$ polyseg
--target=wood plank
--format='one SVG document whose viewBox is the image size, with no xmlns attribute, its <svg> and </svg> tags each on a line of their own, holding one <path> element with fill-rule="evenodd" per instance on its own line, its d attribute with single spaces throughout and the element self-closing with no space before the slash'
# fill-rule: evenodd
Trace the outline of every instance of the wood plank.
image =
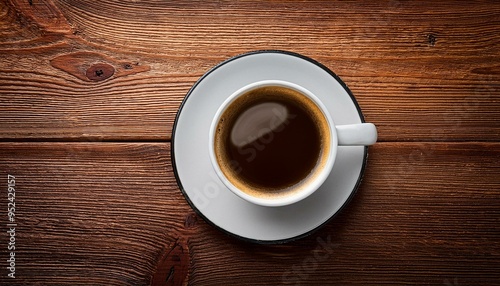
<svg viewBox="0 0 500 286">
<path fill-rule="evenodd" d="M 499 171 L 500 147 L 498 143 L 457 144 L 441 143 L 380 143 L 371 147 L 366 173 L 361 187 L 351 203 L 335 218 L 324 227 L 307 238 L 283 245 L 273 246 L 254 246 L 228 238 L 222 238 L 218 241 L 210 239 L 217 232 L 209 227 L 202 227 L 204 236 L 192 237 L 190 247 L 196 266 L 190 280 L 195 285 L 248 285 L 267 285 L 271 284 L 296 285 L 496 285 L 500 279 L 500 207 L 500 182 Z"/>
<path fill-rule="evenodd" d="M 7 207 L 6 191 L 8 174 L 15 176 L 15 235 L 16 279 L 7 278 L 7 267 L 1 267 L 0 285 L 68 285 L 148 285 L 154 275 L 166 281 L 171 269 L 176 270 L 175 277 L 178 283 L 186 278 L 188 261 L 185 252 L 176 250 L 182 239 L 185 221 L 192 212 L 177 187 L 169 160 L 169 144 L 62 144 L 58 143 L 12 144 L 0 144 L 0 172 L 2 179 L 3 206 Z M 7 230 L 4 218 L 1 227 L 2 239 L 6 246 L 1 248 L 2 266 L 6 266 L 8 238 L 5 234 Z M 177 261 L 172 261 L 172 257 L 177 257 Z"/>
<path fill-rule="evenodd" d="M 283 49 L 298 52 L 317 59 L 342 77 L 356 96 L 367 120 L 379 125 L 380 141 L 498 141 L 500 136 L 500 45 L 498 29 L 500 22 L 500 3 L 496 1 L 469 2 L 385 1 L 361 4 L 349 1 L 273 1 L 269 2 L 241 1 L 166 2 L 162 1 L 101 2 L 33 1 L 2 1 L 0 33 L 0 132 L 2 140 L 58 140 L 62 141 L 139 140 L 169 140 L 175 114 L 183 98 L 195 81 L 212 66 L 231 56 L 256 49 Z M 105 64 L 109 69 L 106 75 L 88 78 L 99 64 Z"/>
<path fill-rule="evenodd" d="M 7 189 L 7 173 L 16 177 L 16 280 L 8 280 L 6 267 L 0 267 L 0 284 L 18 285 L 37 284 L 48 285 L 175 285 L 265 285 L 274 284 L 297 285 L 405 285 L 491 285 L 500 281 L 500 176 L 500 143 L 379 143 L 370 148 L 366 173 L 361 187 L 351 203 L 335 218 L 311 236 L 287 244 L 262 246 L 244 242 L 226 235 L 206 223 L 191 210 L 178 189 L 173 176 L 168 143 L 0 143 L 0 173 L 4 180 L 1 188 Z M 6 247 L 1 247 L 0 253 L 3 262 L 8 255 Z M 5 234 L 7 221 L 4 217 L 0 230 Z M 7 242 L 7 235 L 1 237 Z"/>
</svg>

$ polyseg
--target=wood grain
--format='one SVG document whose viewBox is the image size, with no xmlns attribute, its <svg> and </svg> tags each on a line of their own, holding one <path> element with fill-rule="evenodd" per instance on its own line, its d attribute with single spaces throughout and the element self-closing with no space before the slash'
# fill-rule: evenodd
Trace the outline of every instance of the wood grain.
<svg viewBox="0 0 500 286">
<path fill-rule="evenodd" d="M 208 239 L 217 231 L 206 228 L 204 237 L 192 237 L 190 247 L 197 271 L 193 272 L 190 281 L 196 285 L 317 285 L 496 285 L 500 278 L 500 223 L 499 205 L 500 189 L 499 167 L 500 151 L 498 143 L 380 143 L 370 148 L 367 171 L 360 189 L 351 203 L 335 218 L 324 227 L 307 238 L 289 244 L 274 246 L 253 246 L 227 238 L 221 242 L 227 250 L 221 249 L 220 242 Z"/>
<path fill-rule="evenodd" d="M 148 285 L 153 277 L 162 277 L 165 283 L 170 272 L 174 268 L 176 284 L 187 279 L 188 255 L 184 237 L 188 234 L 184 226 L 186 217 L 192 212 L 177 188 L 169 160 L 169 144 L 86 144 L 72 143 L 68 144 L 50 143 L 28 144 L 23 143 L 13 144 L 0 144 L 0 174 L 3 179 L 2 188 L 6 188 L 7 174 L 15 176 L 16 184 L 16 279 L 7 278 L 7 267 L 2 267 L 0 280 L 2 285 L 61 285 L 68 283 L 75 285 Z M 7 242 L 6 224 L 2 223 L 2 240 Z M 8 258 L 7 247 L 1 247 L 1 258 Z M 183 251 L 178 250 L 178 244 L 184 245 Z"/>
<path fill-rule="evenodd" d="M 1 188 L 7 190 L 7 174 L 16 177 L 16 279 L 7 278 L 8 238 L 7 215 L 0 223 L 0 285 L 448 285 L 498 285 L 500 278 L 500 1 L 492 1 L 234 1 L 142 1 L 0 0 L 0 166 Z M 190 208 L 177 186 L 170 159 L 170 135 L 177 110 L 193 83 L 214 65 L 232 56 L 258 49 L 277 49 L 297 52 L 316 59 L 338 74 L 353 91 L 368 121 L 377 124 L 380 142 L 370 148 L 365 177 L 352 202 L 335 218 L 308 237 L 281 245 L 258 245 L 236 239 L 208 224 Z M 1 204 L 7 209 L 7 196 Z"/>
<path fill-rule="evenodd" d="M 361 3 L 350 1 L 237 1 L 99 1 L 4 1 L 0 1 L 0 132 L 2 140 L 111 141 L 169 140 L 175 114 L 183 98 L 197 79 L 214 65 L 227 58 L 248 51 L 262 49 L 282 49 L 298 52 L 318 60 L 341 76 L 356 96 L 367 120 L 379 126 L 380 141 L 498 141 L 500 137 L 500 40 L 500 4 L 496 1 L 433 2 L 429 1 L 382 1 Z M 107 65 L 114 73 L 98 80 L 89 79 L 86 71 L 98 64 Z"/>
<path fill-rule="evenodd" d="M 493 285 L 500 280 L 500 180 L 499 174 L 500 143 L 379 143 L 371 147 L 366 174 L 361 187 L 351 203 L 335 218 L 309 237 L 281 245 L 266 246 L 253 244 L 228 236 L 205 222 L 192 212 L 175 183 L 169 156 L 169 143 L 72 143 L 0 143 L 0 173 L 4 179 L 9 174 L 16 176 L 16 243 L 17 279 L 8 281 L 5 266 L 0 272 L 0 283 L 12 285 L 182 285 L 287 285 Z M 0 257 L 7 257 L 6 248 L 0 248 Z M 0 228 L 5 234 L 5 223 Z"/>
</svg>

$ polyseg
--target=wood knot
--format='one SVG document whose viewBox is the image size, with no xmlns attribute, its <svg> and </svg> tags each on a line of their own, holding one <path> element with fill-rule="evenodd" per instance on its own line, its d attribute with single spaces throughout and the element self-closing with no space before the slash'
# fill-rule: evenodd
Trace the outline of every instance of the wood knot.
<svg viewBox="0 0 500 286">
<path fill-rule="evenodd" d="M 427 41 L 430 46 L 435 46 L 437 40 L 437 36 L 435 34 L 431 33 L 430 32 L 427 36 Z"/>
<path fill-rule="evenodd" d="M 99 63 L 91 66 L 87 69 L 86 74 L 86 75 L 89 80 L 96 81 L 101 81 L 106 79 L 110 77 L 114 74 L 115 70 L 114 67 L 108 64 L 104 63 Z"/>
<path fill-rule="evenodd" d="M 163 249 L 163 254 L 160 258 L 152 278 L 151 285 L 159 285 L 163 286 L 174 285 L 184 285 L 188 277 L 188 267 L 190 263 L 190 256 L 186 241 L 179 239 L 173 243 L 174 244 Z"/>
<path fill-rule="evenodd" d="M 186 228 L 191 228 L 195 226 L 198 218 L 196 214 L 194 213 L 190 213 L 186 216 L 185 220 L 184 225 Z"/>
<path fill-rule="evenodd" d="M 137 61 L 121 61 L 111 57 L 102 54 L 90 52 L 74 52 L 76 53 L 65 54 L 58 56 L 50 61 L 52 66 L 80 79 L 87 82 L 97 82 L 105 80 L 113 76 L 113 78 L 117 78 L 151 70 L 150 67 L 146 65 L 142 65 Z"/>
</svg>

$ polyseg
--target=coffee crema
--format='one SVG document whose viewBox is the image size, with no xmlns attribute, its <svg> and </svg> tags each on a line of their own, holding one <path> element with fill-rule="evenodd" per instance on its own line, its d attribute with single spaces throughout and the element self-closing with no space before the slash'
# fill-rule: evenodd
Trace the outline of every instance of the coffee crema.
<svg viewBox="0 0 500 286">
<path fill-rule="evenodd" d="M 299 191 L 316 177 L 320 170 L 324 167 L 328 157 L 330 145 L 330 131 L 328 121 L 320 109 L 310 98 L 298 91 L 287 87 L 277 86 L 266 86 L 253 89 L 239 96 L 222 112 L 215 130 L 214 149 L 217 162 L 221 170 L 229 181 L 239 189 L 248 194 L 256 197 L 269 198 L 286 196 Z"/>
</svg>

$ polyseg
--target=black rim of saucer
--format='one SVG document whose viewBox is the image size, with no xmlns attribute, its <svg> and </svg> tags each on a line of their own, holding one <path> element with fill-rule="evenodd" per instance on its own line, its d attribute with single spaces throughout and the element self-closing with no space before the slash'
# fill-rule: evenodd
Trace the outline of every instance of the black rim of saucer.
<svg viewBox="0 0 500 286">
<path fill-rule="evenodd" d="M 361 122 L 365 122 L 361 109 L 353 94 L 344 82 L 337 75 L 324 65 L 313 59 L 298 53 L 281 50 L 257 50 L 234 56 L 221 62 L 213 67 L 198 79 L 190 89 L 181 103 L 174 122 L 171 137 L 171 159 L 174 175 L 181 192 L 190 206 L 198 216 L 202 217 L 208 224 L 228 235 L 244 241 L 260 244 L 282 244 L 297 240 L 308 236 L 320 229 L 328 223 L 342 211 L 349 203 L 357 192 L 362 181 L 365 170 L 368 154 L 368 147 L 365 145 L 362 165 L 358 179 L 351 193 L 348 198 L 339 209 L 339 210 L 324 222 L 315 228 L 300 235 L 289 238 L 277 240 L 259 240 L 240 236 L 220 227 L 206 217 L 193 203 L 183 188 L 182 183 L 178 175 L 175 159 L 175 153 L 174 146 L 176 129 L 179 117 L 185 104 L 196 87 L 210 74 L 222 66 L 235 60 L 248 56 L 265 53 L 270 53 L 283 54 L 296 57 L 311 62 L 325 71 L 338 81 L 347 92 L 354 104 L 358 112 Z"/>
</svg>

